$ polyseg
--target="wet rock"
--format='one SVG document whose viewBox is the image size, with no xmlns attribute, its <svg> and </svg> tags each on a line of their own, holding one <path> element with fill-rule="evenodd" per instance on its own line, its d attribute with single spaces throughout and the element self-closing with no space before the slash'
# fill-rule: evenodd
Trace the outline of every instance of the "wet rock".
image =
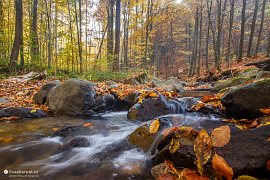
<svg viewBox="0 0 270 180">
<path fill-rule="evenodd" d="M 31 108 L 25 108 L 21 107 L 17 108 L 14 107 L 10 108 L 4 108 L 0 109 L 0 118 L 3 117 L 9 117 L 14 116 L 22 118 L 37 118 L 46 117 L 47 115 L 44 111 L 40 110 L 36 110 Z"/>
<path fill-rule="evenodd" d="M 137 103 L 129 110 L 128 114 L 128 118 L 131 119 L 136 119 L 146 121 L 144 120 L 149 120 L 162 115 L 171 114 L 180 113 L 184 111 L 183 108 L 182 103 L 176 100 L 167 100 L 163 95 L 159 94 L 158 97 L 149 97 L 145 99 L 144 99 L 142 103 Z"/>
<path fill-rule="evenodd" d="M 85 137 L 75 137 L 71 139 L 63 145 L 63 149 L 65 150 L 69 150 L 73 148 L 80 147 L 86 147 L 90 146 L 90 144 L 89 140 Z"/>
<path fill-rule="evenodd" d="M 251 78 L 255 78 L 259 71 L 259 69 L 253 68 L 249 69 L 248 69 L 241 71 L 243 72 L 240 72 L 238 76 L 241 77 Z"/>
<path fill-rule="evenodd" d="M 252 118 L 261 115 L 260 109 L 269 108 L 270 106 L 270 79 L 265 79 L 267 80 L 263 80 L 252 83 L 238 88 L 234 88 L 224 95 L 221 101 L 226 110 L 227 115 L 235 117 L 244 118 Z"/>
<path fill-rule="evenodd" d="M 232 78 L 222 81 L 218 82 L 212 90 L 212 92 L 218 92 L 226 88 L 227 88 L 240 85 L 243 84 L 247 84 L 245 83 L 251 82 L 252 79 L 248 77 L 234 77 L 236 78 Z"/>
<path fill-rule="evenodd" d="M 209 133 L 215 128 L 229 124 L 217 119 L 212 119 L 205 116 L 192 116 L 177 115 L 173 116 L 162 117 L 160 120 L 161 124 L 160 128 L 156 134 L 149 134 L 149 123 L 151 122 L 146 123 L 137 129 L 130 135 L 128 139 L 130 143 L 139 147 L 146 151 L 151 151 L 153 155 L 153 164 L 156 165 L 162 163 L 166 160 L 172 161 L 176 167 L 183 167 L 192 169 L 196 169 L 194 162 L 197 160 L 194 152 L 194 143 L 197 133 L 192 133 L 186 137 L 181 139 L 181 146 L 175 153 L 171 154 L 169 148 L 172 136 L 169 133 L 166 137 L 161 134 L 167 127 L 176 126 L 188 126 L 193 127 L 195 132 L 204 129 Z M 251 175 L 258 174 L 263 177 L 267 172 L 266 167 L 266 163 L 270 156 L 270 146 L 268 140 L 270 133 L 270 126 L 268 125 L 245 131 L 236 128 L 235 125 L 230 125 L 231 133 L 231 138 L 228 144 L 220 148 L 212 148 L 212 157 L 215 151 L 226 160 L 236 175 L 243 174 Z M 210 159 L 205 167 L 207 168 L 211 167 L 211 161 Z"/>
<path fill-rule="evenodd" d="M 49 107 L 54 114 L 62 114 L 74 116 L 86 116 L 95 114 L 95 113 L 92 109 L 94 108 L 96 104 L 94 86 L 91 82 L 79 80 L 72 79 L 66 81 L 62 84 L 52 88 L 49 92 L 47 99 L 47 103 Z"/>
<path fill-rule="evenodd" d="M 261 71 L 257 74 L 256 79 L 266 78 L 270 78 L 270 71 L 262 71 L 264 70 Z"/>
<path fill-rule="evenodd" d="M 35 94 L 34 94 L 33 98 L 35 103 L 38 104 L 44 104 L 46 103 L 46 99 L 49 92 L 53 87 L 60 85 L 60 81 L 56 80 L 57 81 L 52 81 L 43 86 L 40 90 L 40 91 Z"/>
<path fill-rule="evenodd" d="M 79 126 L 69 126 L 63 129 L 61 129 L 55 132 L 52 136 L 59 136 L 63 138 L 66 138 L 71 136 L 75 136 L 77 134 L 82 134 L 82 132 L 86 132 L 89 131 L 89 127 Z"/>
<path fill-rule="evenodd" d="M 93 105 L 92 111 L 100 113 L 98 112 L 104 112 L 112 110 L 116 110 L 118 108 L 117 103 L 118 100 L 111 94 L 106 94 L 103 96 L 99 96 L 95 98 L 95 102 L 96 100 L 94 107 Z"/>
<path fill-rule="evenodd" d="M 129 78 L 123 81 L 125 82 L 122 83 L 126 84 L 130 84 L 133 85 L 144 84 L 142 83 L 147 82 L 148 78 L 147 74 L 145 73 L 143 73 L 134 77 Z"/>
</svg>

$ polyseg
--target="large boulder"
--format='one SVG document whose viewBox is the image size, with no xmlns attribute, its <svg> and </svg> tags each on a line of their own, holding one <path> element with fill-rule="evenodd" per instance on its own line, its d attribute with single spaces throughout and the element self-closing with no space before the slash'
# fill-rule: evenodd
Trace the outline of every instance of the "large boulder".
<svg viewBox="0 0 270 180">
<path fill-rule="evenodd" d="M 150 97 L 146 98 L 141 102 L 136 103 L 129 111 L 128 114 L 128 118 L 132 120 L 135 119 L 144 121 L 149 120 L 162 115 L 171 114 L 182 113 L 186 110 L 183 109 L 183 102 L 175 100 L 167 100 L 162 94 L 158 94 L 158 96 L 156 97 Z"/>
<path fill-rule="evenodd" d="M 30 108 L 25 108 L 21 107 L 15 108 L 16 107 L 12 107 L 10 108 L 4 108 L 0 109 L 0 118 L 5 117 L 10 117 L 15 116 L 21 118 L 39 118 L 46 117 L 47 115 L 44 111 L 40 110 L 38 110 Z"/>
<path fill-rule="evenodd" d="M 258 73 L 256 77 L 256 79 L 266 78 L 270 78 L 270 71 L 265 71 L 263 70 L 259 72 Z"/>
<path fill-rule="evenodd" d="M 92 109 L 96 106 L 95 93 L 94 86 L 91 82 L 79 80 L 72 79 L 66 81 L 60 85 L 53 87 L 49 92 L 46 103 L 54 114 L 62 114 L 74 116 L 86 116 L 95 114 L 95 113 Z"/>
<path fill-rule="evenodd" d="M 223 105 L 226 109 L 226 113 L 230 116 L 232 116 L 242 118 L 252 118 L 261 115 L 260 109 L 269 108 L 270 106 L 270 79 L 266 79 L 242 86 L 242 87 L 232 89 L 227 93 L 223 96 L 221 101 Z"/>
<path fill-rule="evenodd" d="M 251 78 L 255 78 L 257 74 L 259 71 L 259 69 L 255 68 L 249 68 L 251 69 L 247 69 L 240 72 L 238 76 L 243 77 Z"/>
<path fill-rule="evenodd" d="M 53 87 L 60 85 L 60 81 L 56 80 L 57 81 L 52 81 L 43 86 L 36 94 L 34 94 L 33 98 L 35 103 L 38 104 L 44 104 L 46 103 L 46 99 L 49 92 Z"/>
<path fill-rule="evenodd" d="M 232 78 L 224 80 L 218 82 L 212 90 L 214 92 L 218 92 L 226 88 L 227 88 L 240 85 L 243 84 L 247 84 L 245 83 L 251 82 L 252 79 L 248 77 L 243 77 L 239 76 L 239 77 Z"/>
<path fill-rule="evenodd" d="M 226 123 L 219 119 L 205 116 L 183 115 L 175 115 L 173 116 L 166 116 L 159 119 L 160 123 L 160 127 L 157 133 L 153 134 L 150 134 L 149 129 L 151 121 L 144 124 L 135 130 L 128 138 L 129 142 L 134 145 L 141 148 L 145 151 L 151 152 L 153 156 L 153 165 L 162 163 L 166 160 L 172 161 L 176 167 L 183 167 L 192 169 L 196 169 L 196 165 L 194 163 L 196 160 L 196 156 L 194 152 L 194 142 L 198 133 L 201 129 L 205 129 L 210 134 L 213 129 L 225 125 L 229 125 L 231 132 L 231 137 L 229 143 L 220 148 L 212 147 L 212 157 L 215 152 L 224 158 L 232 168 L 235 174 L 235 175 L 244 174 L 251 175 L 258 174 L 263 177 L 267 174 L 266 163 L 270 158 L 270 146 L 268 140 L 270 133 L 270 126 L 268 125 L 244 131 L 237 128 L 235 125 Z M 169 149 L 173 133 L 167 133 L 172 130 L 171 126 L 183 127 L 184 126 L 192 127 L 193 129 L 189 135 L 180 139 L 181 145 L 179 149 L 175 153 L 171 153 Z M 211 168 L 211 158 L 205 166 L 206 169 Z"/>
</svg>

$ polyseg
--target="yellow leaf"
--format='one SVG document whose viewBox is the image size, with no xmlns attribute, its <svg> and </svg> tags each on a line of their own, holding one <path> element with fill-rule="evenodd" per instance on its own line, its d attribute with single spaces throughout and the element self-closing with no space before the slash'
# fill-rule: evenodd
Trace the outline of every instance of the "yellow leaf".
<svg viewBox="0 0 270 180">
<path fill-rule="evenodd" d="M 192 127 L 182 126 L 180 127 L 178 127 L 176 131 L 174 133 L 176 138 L 179 138 L 188 136 L 191 132 L 193 128 Z"/>
<path fill-rule="evenodd" d="M 8 137 L 1 137 L 0 140 L 0 142 L 7 143 L 11 142 L 13 139 L 14 138 Z"/>
<path fill-rule="evenodd" d="M 156 92 L 153 91 L 149 93 L 148 96 L 151 97 L 157 97 L 158 96 Z"/>
<path fill-rule="evenodd" d="M 258 179 L 250 176 L 244 175 L 240 176 L 236 179 L 239 180 L 258 180 Z"/>
<path fill-rule="evenodd" d="M 151 134 L 155 134 L 158 130 L 160 126 L 159 119 L 157 119 L 153 121 L 150 125 L 149 131 Z"/>
<path fill-rule="evenodd" d="M 32 109 L 30 112 L 30 113 L 34 113 L 38 111 L 36 109 Z"/>
<path fill-rule="evenodd" d="M 176 139 L 172 138 L 169 149 L 172 155 L 174 153 L 179 149 L 180 145 L 180 141 Z"/>
<path fill-rule="evenodd" d="M 222 176 L 226 178 L 228 180 L 232 180 L 233 175 L 233 171 L 231 167 L 229 167 L 229 166 L 224 158 L 215 153 L 215 155 L 213 157 L 212 162 L 212 166 L 215 171 L 216 172 L 218 176 Z"/>
<path fill-rule="evenodd" d="M 53 131 L 58 131 L 60 129 L 58 128 L 52 128 Z"/>
<path fill-rule="evenodd" d="M 196 155 L 197 160 L 199 161 L 202 166 L 207 163 L 210 157 L 211 157 L 211 153 L 212 145 L 211 139 L 208 133 L 203 129 L 204 130 L 201 130 L 196 138 L 194 145 L 194 151 Z"/>
<path fill-rule="evenodd" d="M 221 126 L 221 127 L 214 129 L 211 134 L 212 143 L 213 147 L 222 147 L 226 145 L 230 140 L 231 136 L 230 131 L 230 127 L 228 126 Z"/>
</svg>

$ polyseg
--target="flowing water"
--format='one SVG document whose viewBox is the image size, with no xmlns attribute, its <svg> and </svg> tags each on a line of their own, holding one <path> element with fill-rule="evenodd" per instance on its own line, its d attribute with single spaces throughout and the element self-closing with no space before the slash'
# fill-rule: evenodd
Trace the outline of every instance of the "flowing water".
<svg viewBox="0 0 270 180">
<path fill-rule="evenodd" d="M 127 121 L 126 116 L 126 112 L 116 112 L 114 113 L 108 113 L 86 119 L 85 118 L 63 117 L 52 117 L 40 119 L 25 120 L 14 122 L 0 122 L 0 135 L 2 142 L 0 145 L 0 170 L 8 170 L 6 175 L 0 171 L 0 179 L 7 179 L 10 177 L 26 177 L 21 175 L 27 171 L 31 171 L 27 177 L 38 177 L 40 179 L 89 179 L 93 180 L 120 179 L 153 179 L 149 171 L 150 161 L 149 163 L 150 156 L 139 149 L 129 144 L 126 139 L 129 134 L 139 126 L 141 122 L 132 121 Z M 56 131 L 70 126 L 82 127 L 74 130 L 65 136 L 52 136 Z M 86 141 L 84 147 L 77 147 L 75 146 L 69 147 L 68 144 L 73 138 L 80 138 Z M 90 127 L 81 126 L 86 123 L 91 123 L 94 125 Z M 19 171 L 20 175 L 14 174 Z"/>
</svg>

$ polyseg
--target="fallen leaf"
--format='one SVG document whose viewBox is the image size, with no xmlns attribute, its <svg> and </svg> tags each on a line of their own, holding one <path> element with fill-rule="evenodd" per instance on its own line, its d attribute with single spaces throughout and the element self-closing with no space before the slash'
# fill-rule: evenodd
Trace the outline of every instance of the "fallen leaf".
<svg viewBox="0 0 270 180">
<path fill-rule="evenodd" d="M 206 95 L 208 96 L 204 96 L 202 99 L 202 102 L 205 103 L 212 101 L 217 101 L 221 99 L 217 96 L 215 95 Z"/>
<path fill-rule="evenodd" d="M 148 96 L 151 97 L 157 97 L 158 96 L 156 92 L 153 91 L 149 93 Z"/>
<path fill-rule="evenodd" d="M 193 128 L 192 127 L 182 126 L 178 128 L 177 129 L 174 133 L 175 133 L 175 137 L 178 138 L 184 137 L 189 135 L 191 132 Z"/>
<path fill-rule="evenodd" d="M 0 118 L 0 120 L 10 121 L 11 120 L 20 120 L 21 118 L 17 116 L 9 116 L 11 117 L 6 117 Z"/>
<path fill-rule="evenodd" d="M 241 175 L 243 176 L 240 176 L 236 179 L 239 180 L 259 180 L 257 178 L 245 175 Z"/>
<path fill-rule="evenodd" d="M 86 123 L 82 125 L 85 127 L 90 127 L 94 125 L 91 123 Z"/>
<path fill-rule="evenodd" d="M 58 128 L 52 128 L 53 131 L 58 131 L 60 129 Z"/>
<path fill-rule="evenodd" d="M 204 170 L 203 166 L 199 160 L 197 160 L 196 162 L 195 160 L 196 167 L 197 165 L 197 169 L 200 175 L 202 176 L 204 171 Z"/>
<path fill-rule="evenodd" d="M 165 174 L 161 175 L 161 176 L 156 179 L 158 180 L 175 180 L 177 179 L 173 176 L 169 174 Z"/>
<path fill-rule="evenodd" d="M 231 137 L 230 128 L 229 126 L 221 126 L 221 127 L 214 129 L 211 134 L 212 143 L 213 147 L 222 147 L 226 145 L 230 140 Z"/>
<path fill-rule="evenodd" d="M 260 110 L 263 114 L 270 115 L 270 108 L 266 109 L 260 109 Z"/>
<path fill-rule="evenodd" d="M 173 173 L 179 177 L 182 175 L 180 173 L 179 170 L 177 170 L 172 162 L 168 160 L 165 160 L 165 163 L 169 166 Z"/>
<path fill-rule="evenodd" d="M 233 171 L 231 167 L 229 167 L 229 166 L 224 158 L 215 153 L 215 155 L 213 157 L 212 162 L 212 166 L 215 171 L 216 172 L 218 176 L 224 177 L 228 180 L 232 180 L 233 175 Z"/>
<path fill-rule="evenodd" d="M 158 130 L 160 126 L 159 119 L 157 119 L 153 121 L 150 125 L 149 130 L 150 134 L 155 134 Z"/>
<path fill-rule="evenodd" d="M 194 151 L 196 155 L 197 160 L 202 164 L 200 165 L 202 165 L 206 164 L 211 156 L 211 154 L 212 144 L 211 139 L 208 133 L 203 129 L 199 132 L 199 133 L 197 137 L 196 138 L 194 145 Z"/>
<path fill-rule="evenodd" d="M 36 109 L 32 109 L 30 112 L 30 113 L 34 113 L 38 111 Z"/>
<path fill-rule="evenodd" d="M 181 172 L 181 176 L 180 179 L 193 180 L 209 180 L 211 179 L 200 175 L 196 173 L 196 171 L 185 168 L 185 170 L 184 168 Z"/>
<path fill-rule="evenodd" d="M 13 139 L 14 138 L 8 137 L 1 137 L 0 140 L 0 142 L 7 143 L 11 142 Z"/>
<path fill-rule="evenodd" d="M 270 171 L 270 160 L 268 160 L 266 164 L 267 169 Z"/>
<path fill-rule="evenodd" d="M 173 154 L 179 149 L 180 145 L 180 141 L 176 139 L 172 138 L 169 149 L 170 153 Z"/>
</svg>

